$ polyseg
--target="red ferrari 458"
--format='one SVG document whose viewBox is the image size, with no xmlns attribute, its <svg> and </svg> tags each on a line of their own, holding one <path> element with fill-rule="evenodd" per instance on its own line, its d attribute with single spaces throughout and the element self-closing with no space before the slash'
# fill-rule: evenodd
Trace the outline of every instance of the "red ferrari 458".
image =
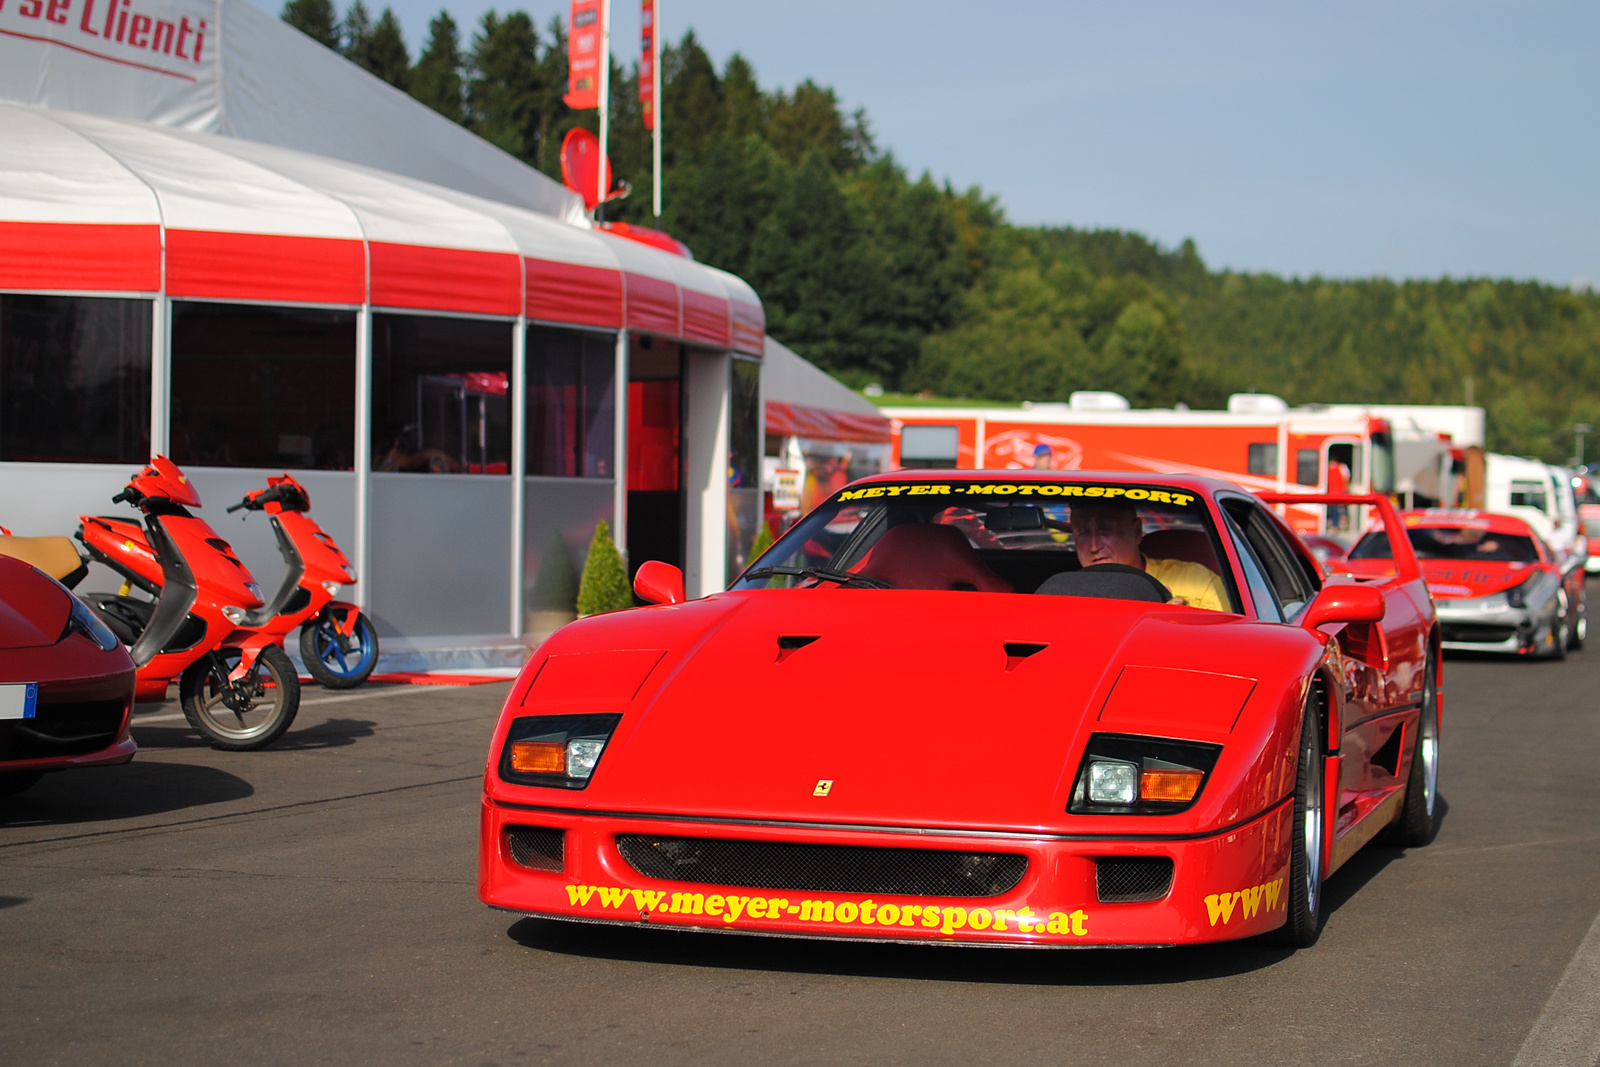
<svg viewBox="0 0 1600 1067">
<path fill-rule="evenodd" d="M 1270 934 L 1296 946 L 1314 942 L 1324 921 L 1324 880 L 1373 837 L 1420 846 L 1435 834 L 1439 729 L 1439 635 L 1429 595 L 1393 506 L 1378 496 L 1295 496 L 1294 501 L 1370 506 L 1387 522 L 1395 568 L 1383 579 L 1332 578 L 1262 499 L 1218 479 L 1076 472 L 903 471 L 850 484 L 804 518 L 724 592 L 684 603 L 681 573 L 659 562 L 642 565 L 634 588 L 657 606 L 593 617 L 564 628 L 539 648 L 511 691 L 490 744 L 481 810 L 479 897 L 496 908 L 562 919 L 807 937 L 1051 946 L 1172 945 Z"/>
<path fill-rule="evenodd" d="M 10 795 L 31 786 L 46 772 L 78 767 L 126 763 L 137 750 L 128 730 L 134 692 L 134 666 L 126 650 L 90 609 L 55 579 L 16 556 L 36 559 L 45 567 L 56 559 L 67 559 L 66 570 L 82 564 L 66 538 L 0 538 L 0 795 Z"/>
</svg>

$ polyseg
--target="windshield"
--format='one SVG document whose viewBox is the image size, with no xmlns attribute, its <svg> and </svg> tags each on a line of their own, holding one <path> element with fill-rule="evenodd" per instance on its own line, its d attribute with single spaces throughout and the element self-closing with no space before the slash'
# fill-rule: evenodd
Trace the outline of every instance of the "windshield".
<svg viewBox="0 0 1600 1067">
<path fill-rule="evenodd" d="M 1153 576 L 1164 594 L 1195 606 L 1235 612 L 1236 601 L 1208 510 L 1195 493 L 1147 485 L 1007 481 L 880 483 L 844 489 L 811 513 L 781 538 L 732 588 L 900 588 L 1111 596 L 1115 593 L 1084 593 L 1065 577 L 1089 563 L 1119 562 L 1132 599 L 1147 599 L 1138 592 Z"/>
<path fill-rule="evenodd" d="M 1540 559 L 1532 537 L 1493 532 L 1485 528 L 1469 527 L 1416 527 L 1408 529 L 1408 537 L 1419 560 L 1435 560 L 1532 563 Z M 1391 553 L 1388 537 L 1381 529 L 1367 533 L 1349 554 L 1349 559 L 1390 559 Z"/>
</svg>

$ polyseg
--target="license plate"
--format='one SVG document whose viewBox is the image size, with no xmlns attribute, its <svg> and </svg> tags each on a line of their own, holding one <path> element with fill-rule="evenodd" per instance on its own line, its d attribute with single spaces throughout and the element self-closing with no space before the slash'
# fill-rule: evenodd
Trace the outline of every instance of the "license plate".
<svg viewBox="0 0 1600 1067">
<path fill-rule="evenodd" d="M 0 720 L 31 719 L 35 717 L 38 688 L 38 683 L 0 684 Z"/>
</svg>

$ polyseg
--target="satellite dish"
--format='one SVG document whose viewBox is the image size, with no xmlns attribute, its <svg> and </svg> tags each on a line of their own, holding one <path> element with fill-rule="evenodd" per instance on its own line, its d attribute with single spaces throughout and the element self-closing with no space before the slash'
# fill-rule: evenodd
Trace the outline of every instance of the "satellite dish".
<svg viewBox="0 0 1600 1067">
<path fill-rule="evenodd" d="M 597 135 L 587 129 L 573 128 L 564 138 L 561 150 L 561 165 L 564 184 L 582 197 L 586 208 L 593 209 L 598 205 L 598 180 L 601 157 Z M 611 191 L 613 176 L 608 158 L 604 161 L 606 189 Z M 608 192 L 607 200 L 618 198 L 616 193 Z"/>
</svg>

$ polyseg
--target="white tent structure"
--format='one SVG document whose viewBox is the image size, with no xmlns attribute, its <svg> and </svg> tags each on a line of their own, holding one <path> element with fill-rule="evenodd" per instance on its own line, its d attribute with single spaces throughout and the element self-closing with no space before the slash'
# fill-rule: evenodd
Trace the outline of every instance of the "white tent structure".
<svg viewBox="0 0 1600 1067">
<path fill-rule="evenodd" d="M 67 533 L 81 514 L 101 512 L 139 458 L 164 451 L 188 468 L 210 506 L 236 500 L 273 470 L 291 469 L 312 491 L 316 517 L 356 559 L 362 581 L 353 592 L 376 619 L 393 667 L 516 661 L 524 643 L 571 615 L 568 591 L 596 523 L 605 518 L 633 559 L 668 558 L 683 565 L 690 595 L 720 589 L 736 551 L 729 524 L 729 443 L 761 432 L 758 393 L 742 404 L 734 383 L 755 370 L 765 343 L 761 301 L 745 282 L 709 267 L 591 227 L 573 194 L 270 17 L 234 0 L 13 0 L 0 6 L 0 482 L 12 502 L 5 523 L 19 533 Z M 648 424 L 674 475 L 641 497 L 632 484 L 641 414 L 629 401 L 671 388 L 671 426 Z M 229 525 L 225 531 L 266 585 L 280 567 L 265 525 Z M 664 539 L 630 521 L 634 504 L 679 529 Z"/>
<path fill-rule="evenodd" d="M 13 0 L 0 6 L 0 99 L 55 110 L 79 111 L 291 148 L 411 177 L 576 222 L 584 217 L 579 196 L 244 0 L 42 0 Z"/>
</svg>

